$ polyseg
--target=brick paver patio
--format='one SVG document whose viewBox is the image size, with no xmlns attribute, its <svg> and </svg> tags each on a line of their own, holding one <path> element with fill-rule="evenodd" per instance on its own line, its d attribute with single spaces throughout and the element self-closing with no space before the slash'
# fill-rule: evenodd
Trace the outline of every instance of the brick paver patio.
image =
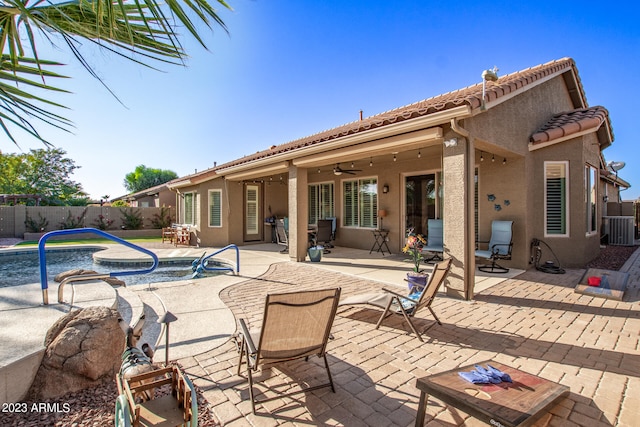
<svg viewBox="0 0 640 427">
<path fill-rule="evenodd" d="M 299 426 L 322 425 L 363 426 L 411 426 L 415 421 L 419 393 L 415 386 L 416 378 L 488 359 L 492 359 L 571 387 L 570 395 L 537 422 L 535 426 L 638 426 L 640 401 L 640 313 L 638 309 L 640 266 L 637 260 L 629 269 L 631 281 L 623 302 L 576 294 L 574 288 L 585 270 L 570 270 L 559 276 L 532 270 L 483 291 L 471 302 L 448 298 L 441 293 L 432 306 L 444 325 L 436 325 L 427 310 L 416 315 L 416 327 L 429 329 L 424 333 L 425 344 L 408 334 L 409 328 L 400 316 L 392 316 L 377 330 L 373 329 L 381 311 L 361 306 L 340 307 L 332 330 L 334 339 L 329 342 L 328 352 L 336 393 L 327 388 L 257 405 L 257 415 L 252 415 L 245 378 L 236 375 L 238 353 L 231 341 L 211 351 L 180 361 L 213 408 L 215 418 L 223 426 Z M 381 283 L 319 269 L 311 264 L 275 263 L 263 276 L 225 289 L 220 296 L 237 318 L 245 318 L 252 327 L 260 324 L 266 294 L 329 287 L 342 287 L 342 297 L 381 289 Z M 311 383 L 325 379 L 321 359 L 314 358 L 308 362 L 298 361 L 280 365 L 258 373 L 256 379 L 278 390 L 298 386 L 298 381 Z M 474 426 L 483 424 L 459 410 L 429 397 L 425 426 Z"/>
</svg>

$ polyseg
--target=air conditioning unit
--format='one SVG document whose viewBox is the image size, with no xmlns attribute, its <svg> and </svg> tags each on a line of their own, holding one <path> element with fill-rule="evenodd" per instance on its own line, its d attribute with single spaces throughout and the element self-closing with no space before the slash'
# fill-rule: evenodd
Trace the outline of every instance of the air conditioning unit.
<svg viewBox="0 0 640 427">
<path fill-rule="evenodd" d="M 633 246 L 635 233 L 634 230 L 634 216 L 603 216 L 604 224 L 604 230 L 608 237 L 608 241 L 610 245 Z"/>
</svg>

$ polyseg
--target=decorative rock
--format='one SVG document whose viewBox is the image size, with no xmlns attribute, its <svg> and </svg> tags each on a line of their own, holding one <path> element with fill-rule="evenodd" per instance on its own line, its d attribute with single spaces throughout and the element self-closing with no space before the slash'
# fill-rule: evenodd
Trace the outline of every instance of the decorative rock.
<svg viewBox="0 0 640 427">
<path fill-rule="evenodd" d="M 49 330 L 45 339 L 46 352 L 28 396 L 33 399 L 53 399 L 68 393 L 114 381 L 115 376 L 120 367 L 120 357 L 124 346 L 125 336 L 118 322 L 120 316 L 117 311 L 106 307 L 90 307 L 74 311 L 59 319 Z"/>
</svg>

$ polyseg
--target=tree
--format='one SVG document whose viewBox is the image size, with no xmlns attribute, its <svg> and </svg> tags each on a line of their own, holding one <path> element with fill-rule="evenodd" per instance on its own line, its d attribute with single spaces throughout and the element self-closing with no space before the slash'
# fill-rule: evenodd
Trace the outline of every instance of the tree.
<svg viewBox="0 0 640 427">
<path fill-rule="evenodd" d="M 0 154 L 0 193 L 11 194 L 37 194 L 42 196 L 44 204 L 55 205 L 86 205 L 88 200 L 80 184 L 72 181 L 70 177 L 78 167 L 73 160 L 65 157 L 66 153 L 63 149 L 32 149 L 28 153 L 18 154 Z"/>
<path fill-rule="evenodd" d="M 65 107 L 46 98 L 48 93 L 67 92 L 49 84 L 46 80 L 67 78 L 53 70 L 63 64 L 40 57 L 36 40 L 65 45 L 88 72 L 102 83 L 98 75 L 81 53 L 82 45 L 87 41 L 105 50 L 147 67 L 157 63 L 165 63 L 183 65 L 186 54 L 177 36 L 177 28 L 186 29 L 202 46 L 206 46 L 192 19 L 203 22 L 210 29 L 214 22 L 226 31 L 226 27 L 212 6 L 205 0 L 173 0 L 166 2 L 159 0 L 54 0 L 47 1 L 10 0 L 0 0 L 0 42 L 2 58 L 0 65 L 0 125 L 7 136 L 17 145 L 9 127 L 16 127 L 45 143 L 49 144 L 38 132 L 31 120 L 68 131 L 71 126 L 71 121 L 51 110 Z M 215 0 L 224 7 L 231 10 L 225 0 Z"/>
<path fill-rule="evenodd" d="M 170 170 L 166 170 L 149 168 L 144 165 L 140 165 L 135 168 L 134 172 L 129 173 L 125 176 L 124 185 L 129 192 L 134 193 L 155 186 L 165 183 L 178 177 L 176 173 Z"/>
</svg>

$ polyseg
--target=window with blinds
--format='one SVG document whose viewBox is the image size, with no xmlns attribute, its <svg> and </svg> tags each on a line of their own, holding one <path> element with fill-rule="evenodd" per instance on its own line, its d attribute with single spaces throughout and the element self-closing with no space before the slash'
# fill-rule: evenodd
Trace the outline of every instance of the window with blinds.
<svg viewBox="0 0 640 427">
<path fill-rule="evenodd" d="M 222 207 L 221 203 L 222 199 L 222 194 L 221 190 L 209 190 L 209 227 L 222 227 Z"/>
<path fill-rule="evenodd" d="M 183 201 L 184 203 L 184 224 L 194 224 L 194 193 L 185 193 Z"/>
<path fill-rule="evenodd" d="M 545 162 L 545 235 L 550 236 L 568 236 L 568 219 L 567 215 L 568 211 L 568 162 Z"/>
<path fill-rule="evenodd" d="M 343 225 L 349 227 L 377 228 L 377 213 L 378 209 L 377 202 L 377 178 L 343 181 L 343 197 L 344 211 Z"/>
<path fill-rule="evenodd" d="M 334 217 L 334 183 L 322 183 L 320 184 L 315 184 L 309 185 L 308 197 L 309 201 L 309 207 L 308 224 L 317 224 L 318 219 L 324 219 Z"/>
<path fill-rule="evenodd" d="M 597 168 L 587 164 L 585 167 L 585 202 L 586 224 L 586 235 L 595 234 L 597 231 L 597 205 L 596 201 L 597 191 Z"/>
</svg>

